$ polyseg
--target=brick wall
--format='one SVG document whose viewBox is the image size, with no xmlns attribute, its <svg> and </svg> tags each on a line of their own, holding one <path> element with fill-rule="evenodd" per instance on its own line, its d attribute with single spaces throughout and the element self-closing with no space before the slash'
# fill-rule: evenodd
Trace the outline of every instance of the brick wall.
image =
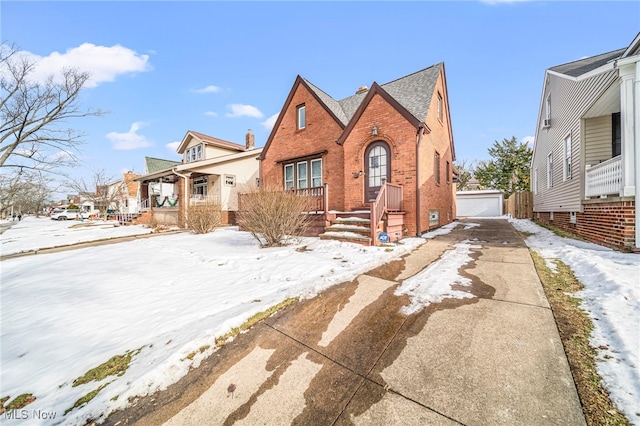
<svg viewBox="0 0 640 426">
<path fill-rule="evenodd" d="M 549 224 L 579 236 L 589 241 L 618 250 L 627 251 L 633 251 L 635 243 L 635 202 L 628 201 L 619 201 L 589 204 L 584 204 L 584 212 L 576 214 L 576 224 L 570 223 L 570 212 L 554 212 L 552 221 L 549 212 L 534 212 L 534 220 L 542 223 Z"/>
<path fill-rule="evenodd" d="M 289 107 L 285 112 L 279 127 L 275 131 L 273 140 L 261 163 L 261 185 L 273 185 L 279 188 L 284 188 L 284 173 L 282 160 L 302 156 L 316 152 L 326 150 L 327 154 L 322 157 L 323 182 L 329 184 L 329 210 L 343 210 L 344 206 L 342 194 L 344 186 L 344 171 L 342 146 L 335 144 L 342 132 L 342 128 L 303 85 L 299 85 L 293 94 Z M 297 106 L 304 103 L 306 111 L 306 127 L 302 130 L 297 130 Z"/>
</svg>

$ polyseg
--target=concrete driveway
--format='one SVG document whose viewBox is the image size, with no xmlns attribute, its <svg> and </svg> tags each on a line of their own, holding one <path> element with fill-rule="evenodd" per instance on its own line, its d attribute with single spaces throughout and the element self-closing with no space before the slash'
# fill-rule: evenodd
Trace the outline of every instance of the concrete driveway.
<svg viewBox="0 0 640 426">
<path fill-rule="evenodd" d="M 226 345 L 168 390 L 140 399 L 131 409 L 111 415 L 104 424 L 175 425 L 462 425 L 586 425 L 554 319 L 523 239 L 505 219 L 467 220 L 479 226 L 458 225 L 452 233 L 435 238 L 404 257 L 358 277 L 352 282 L 333 287 L 316 298 L 292 304 Z M 468 298 L 444 300 L 410 316 L 400 312 L 410 302 L 407 296 L 394 296 L 394 291 L 404 280 L 420 272 L 462 240 L 473 241 L 472 258 L 458 273 L 472 280 L 472 285 L 456 289 L 470 293 Z"/>
</svg>

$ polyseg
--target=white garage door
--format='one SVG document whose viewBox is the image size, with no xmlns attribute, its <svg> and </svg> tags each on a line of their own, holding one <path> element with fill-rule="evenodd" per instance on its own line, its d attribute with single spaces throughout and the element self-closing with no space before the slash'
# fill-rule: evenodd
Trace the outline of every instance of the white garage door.
<svg viewBox="0 0 640 426">
<path fill-rule="evenodd" d="M 457 217 L 496 217 L 502 215 L 502 206 L 503 198 L 501 193 L 485 194 L 465 194 L 457 193 Z"/>
</svg>

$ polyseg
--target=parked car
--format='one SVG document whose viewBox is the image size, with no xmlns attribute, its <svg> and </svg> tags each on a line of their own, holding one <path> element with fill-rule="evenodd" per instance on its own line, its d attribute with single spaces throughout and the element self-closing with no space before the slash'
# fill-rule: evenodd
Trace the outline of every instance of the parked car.
<svg viewBox="0 0 640 426">
<path fill-rule="evenodd" d="M 91 216 L 88 212 L 82 211 L 79 209 L 57 209 L 52 212 L 51 217 L 52 220 L 74 220 L 82 218 L 83 219 L 87 219 Z"/>
</svg>

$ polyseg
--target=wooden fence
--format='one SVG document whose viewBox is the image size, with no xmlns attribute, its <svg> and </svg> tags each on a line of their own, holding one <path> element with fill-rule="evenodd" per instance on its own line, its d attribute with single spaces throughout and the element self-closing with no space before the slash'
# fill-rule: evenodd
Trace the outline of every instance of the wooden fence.
<svg viewBox="0 0 640 426">
<path fill-rule="evenodd" d="M 505 213 L 510 215 L 514 218 L 521 219 L 529 219 L 533 217 L 533 194 L 529 191 L 520 191 L 511 195 L 505 202 Z"/>
</svg>

